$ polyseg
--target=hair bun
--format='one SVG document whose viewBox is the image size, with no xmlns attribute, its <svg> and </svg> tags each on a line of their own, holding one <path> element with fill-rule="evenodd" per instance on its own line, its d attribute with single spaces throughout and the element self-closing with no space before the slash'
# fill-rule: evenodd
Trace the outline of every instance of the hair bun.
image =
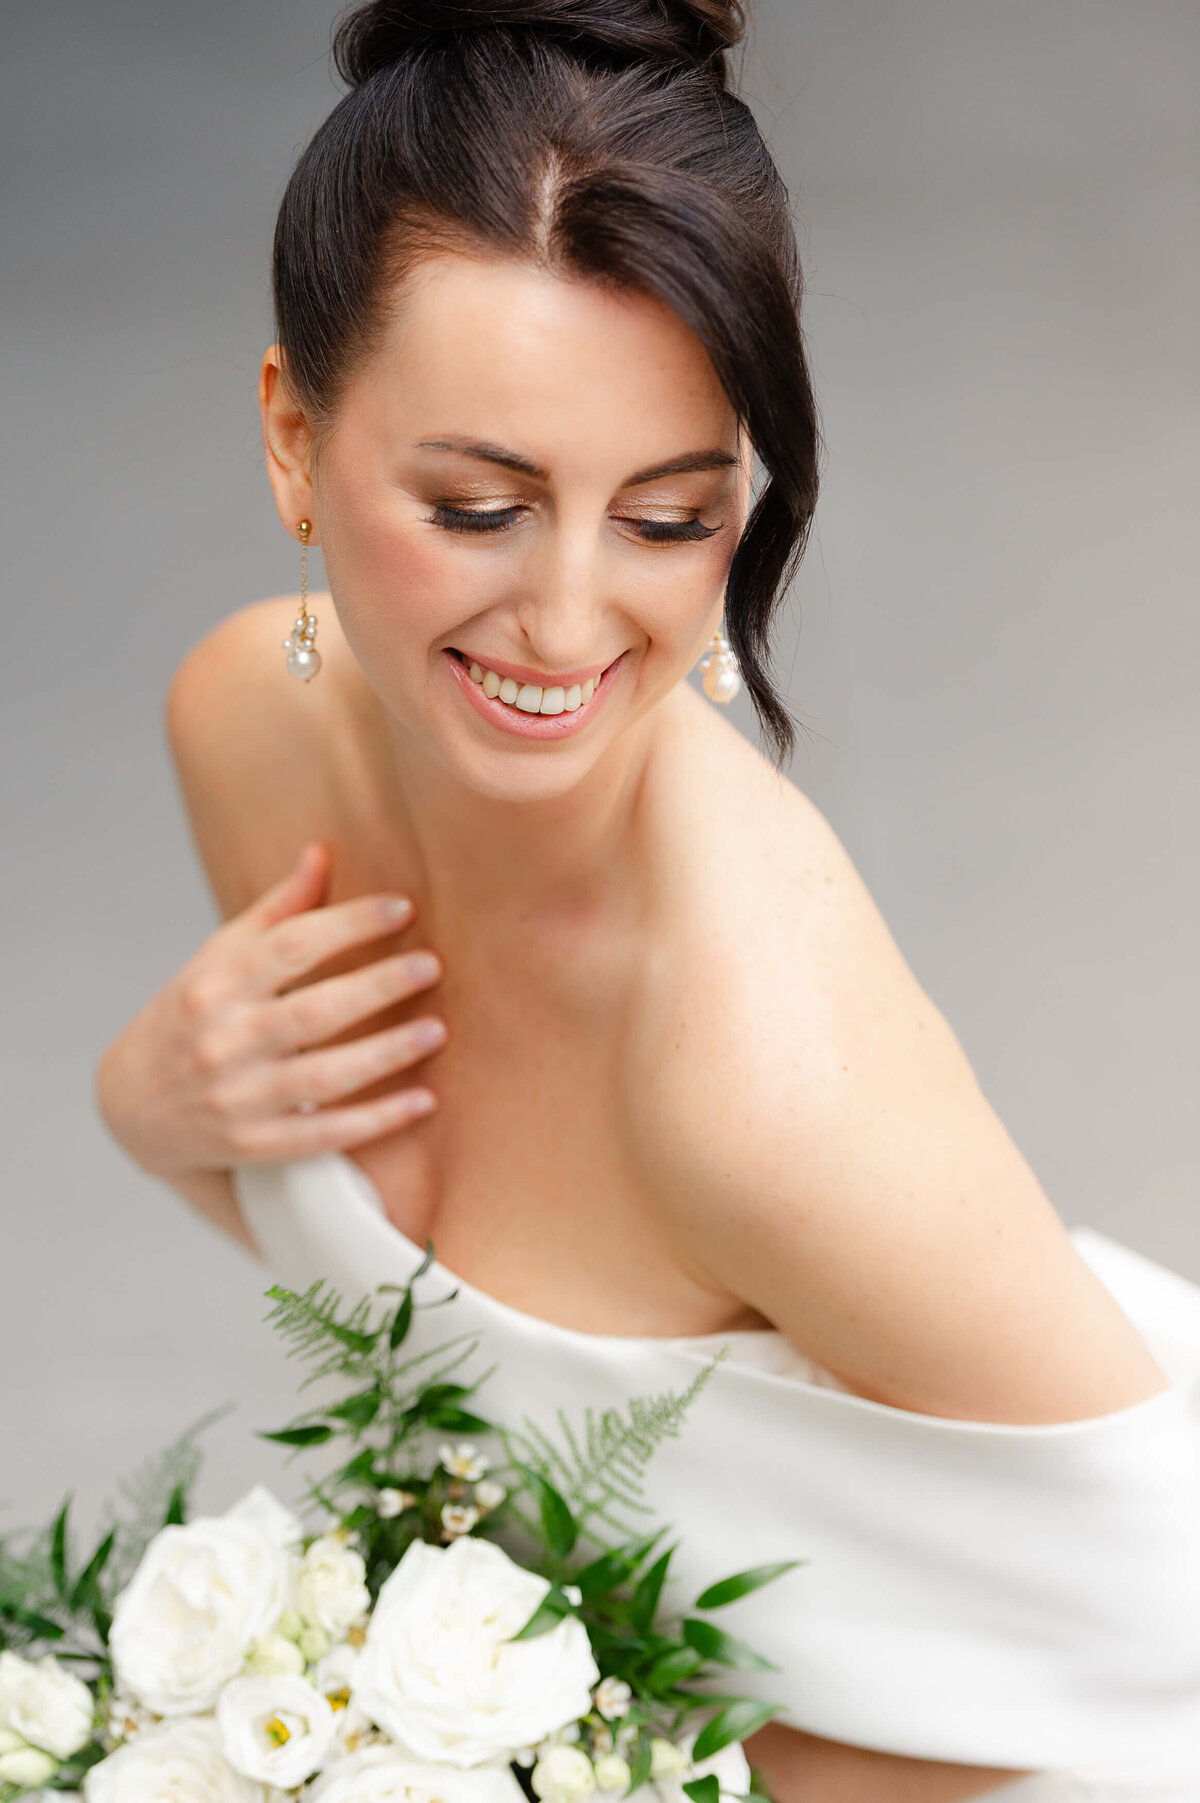
<svg viewBox="0 0 1200 1803">
<path fill-rule="evenodd" d="M 437 35 L 499 27 L 522 28 L 548 35 L 585 54 L 598 52 L 607 60 L 623 63 L 642 61 L 680 62 L 724 73 L 723 53 L 739 42 L 743 32 L 742 0 L 377 0 L 357 7 L 337 26 L 332 47 L 336 68 L 350 86 L 359 86 L 378 70 L 399 59 L 414 45 Z"/>
</svg>

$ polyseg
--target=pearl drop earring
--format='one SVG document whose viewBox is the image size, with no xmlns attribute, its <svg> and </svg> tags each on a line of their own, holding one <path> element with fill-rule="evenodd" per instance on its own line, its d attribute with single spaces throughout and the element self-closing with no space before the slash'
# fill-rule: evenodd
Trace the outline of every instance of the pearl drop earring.
<svg viewBox="0 0 1200 1803">
<path fill-rule="evenodd" d="M 710 700 L 721 705 L 728 705 L 740 691 L 742 684 L 738 663 L 727 638 L 719 629 L 714 635 L 704 656 L 700 659 L 697 667 L 701 673 L 704 691 Z"/>
<path fill-rule="evenodd" d="M 321 656 L 314 646 L 318 619 L 308 611 L 307 601 L 308 585 L 307 559 L 308 555 L 308 541 L 312 526 L 306 518 L 298 523 L 297 528 L 301 541 L 301 592 L 300 607 L 290 636 L 281 643 L 288 653 L 287 669 L 296 679 L 307 682 L 320 671 L 322 661 Z"/>
</svg>

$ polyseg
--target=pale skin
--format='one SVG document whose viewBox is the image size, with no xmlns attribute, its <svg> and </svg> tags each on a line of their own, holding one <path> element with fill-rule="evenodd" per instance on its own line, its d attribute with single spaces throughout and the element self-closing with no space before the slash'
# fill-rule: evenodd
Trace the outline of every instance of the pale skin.
<svg viewBox="0 0 1200 1803">
<path fill-rule="evenodd" d="M 720 621 L 727 572 L 748 510 L 750 449 L 700 343 L 669 310 L 652 300 L 465 253 L 425 264 L 344 393 L 321 452 L 270 348 L 259 376 L 267 468 L 284 528 L 311 520 L 333 593 L 312 596 L 324 669 L 309 686 L 288 678 L 280 646 L 297 608 L 294 594 L 254 604 L 223 621 L 184 661 L 168 699 L 170 737 L 197 842 L 225 921 L 106 1051 L 96 1085 L 104 1119 L 131 1156 L 253 1250 L 228 1174 L 234 1163 L 344 1150 L 373 1178 L 397 1227 L 473 1284 L 527 1313 L 594 1333 L 688 1335 L 770 1323 L 851 1389 L 902 1410 L 1013 1423 L 1062 1422 L 1116 1411 L 1158 1392 L 1167 1381 L 1141 1338 L 1076 1253 L 1043 1189 L 983 1094 L 951 1028 L 920 987 L 834 832 L 814 806 L 684 680 Z M 870 1753 L 771 1724 L 747 1744 L 781 1803 L 957 1803 L 1020 1775 Z M 623 663 L 595 718 L 559 742 L 516 738 L 479 716 L 447 665 L 451 648 L 552 676 Z M 491 529 L 465 529 L 460 516 L 491 513 Z M 700 467 L 644 478 L 681 458 Z"/>
</svg>

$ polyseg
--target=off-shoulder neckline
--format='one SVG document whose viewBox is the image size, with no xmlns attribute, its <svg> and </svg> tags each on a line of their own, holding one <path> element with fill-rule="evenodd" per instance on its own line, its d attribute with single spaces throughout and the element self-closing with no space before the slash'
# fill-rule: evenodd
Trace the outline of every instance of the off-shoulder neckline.
<svg viewBox="0 0 1200 1803">
<path fill-rule="evenodd" d="M 429 1267 L 483 1307 L 509 1317 L 527 1329 L 542 1330 L 581 1342 L 612 1346 L 693 1347 L 709 1345 L 715 1347 L 731 1339 L 741 1342 L 785 1342 L 798 1360 L 805 1359 L 777 1328 L 733 1328 L 692 1335 L 630 1335 L 590 1332 L 554 1322 L 509 1304 L 454 1272 L 435 1256 Z M 377 1185 L 347 1153 L 335 1151 L 327 1155 L 343 1170 L 384 1228 L 397 1238 L 419 1260 L 425 1256 L 425 1248 L 418 1245 L 392 1221 Z"/>
</svg>

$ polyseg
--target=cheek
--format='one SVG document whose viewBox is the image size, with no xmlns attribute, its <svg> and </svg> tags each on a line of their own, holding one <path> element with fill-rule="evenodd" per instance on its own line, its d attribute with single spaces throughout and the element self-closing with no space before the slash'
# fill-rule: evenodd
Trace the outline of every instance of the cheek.
<svg viewBox="0 0 1200 1803">
<path fill-rule="evenodd" d="M 469 559 L 452 535 L 407 522 L 382 528 L 360 528 L 347 536 L 345 557 L 338 551 L 329 566 L 340 615 L 350 641 L 376 646 L 401 640 L 415 649 L 503 597 L 509 585 L 510 574 L 487 557 Z"/>
</svg>

